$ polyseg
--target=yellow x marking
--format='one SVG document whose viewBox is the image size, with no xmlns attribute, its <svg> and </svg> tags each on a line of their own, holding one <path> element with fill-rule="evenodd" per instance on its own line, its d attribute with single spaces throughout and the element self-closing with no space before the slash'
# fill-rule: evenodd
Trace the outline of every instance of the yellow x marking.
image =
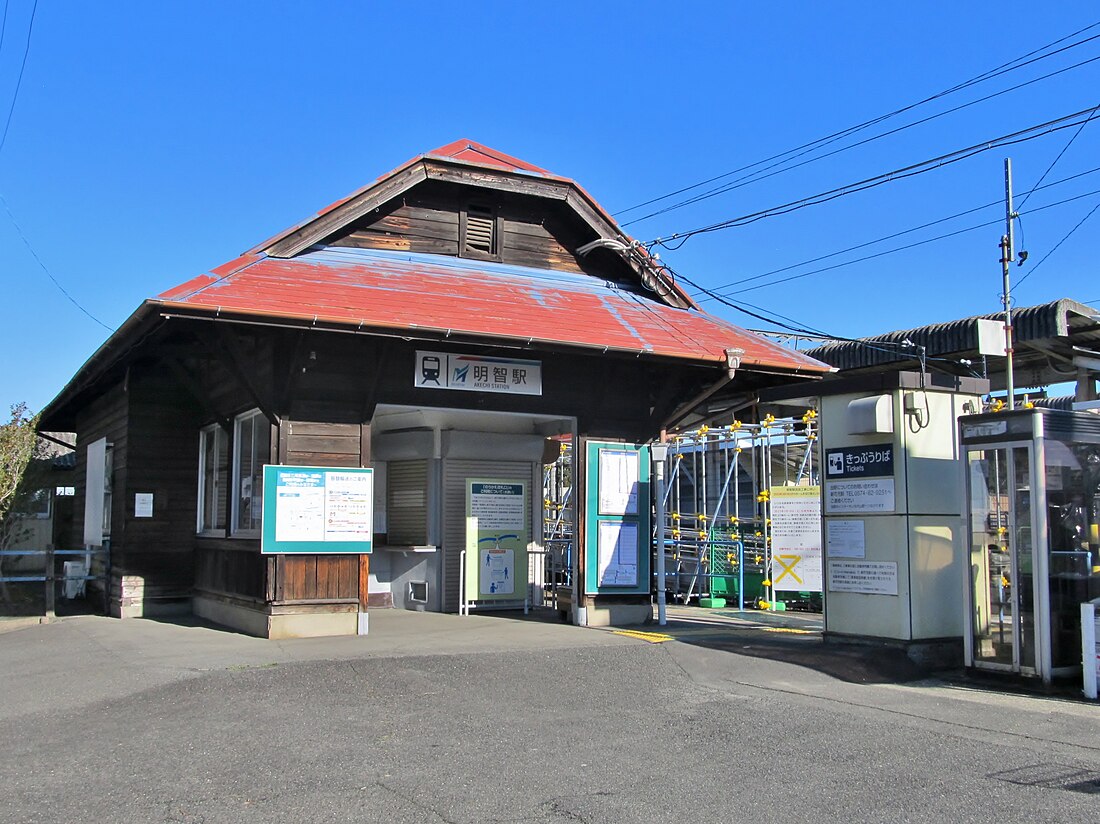
<svg viewBox="0 0 1100 824">
<path fill-rule="evenodd" d="M 795 573 L 794 569 L 802 558 L 800 555 L 789 554 L 773 556 L 779 563 L 783 570 L 780 575 L 776 577 L 774 583 L 778 583 L 785 577 L 789 575 L 799 584 L 803 584 L 805 582 Z"/>
</svg>

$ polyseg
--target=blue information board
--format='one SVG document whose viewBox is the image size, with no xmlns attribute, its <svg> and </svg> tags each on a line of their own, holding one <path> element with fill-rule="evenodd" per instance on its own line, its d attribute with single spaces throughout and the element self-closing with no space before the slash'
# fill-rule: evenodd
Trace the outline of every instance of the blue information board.
<svg viewBox="0 0 1100 824">
<path fill-rule="evenodd" d="M 263 469 L 263 498 L 261 552 L 265 554 L 282 554 L 295 553 L 316 554 L 347 553 L 366 554 L 372 551 L 373 523 L 373 470 L 369 468 L 338 468 L 265 465 Z"/>
</svg>

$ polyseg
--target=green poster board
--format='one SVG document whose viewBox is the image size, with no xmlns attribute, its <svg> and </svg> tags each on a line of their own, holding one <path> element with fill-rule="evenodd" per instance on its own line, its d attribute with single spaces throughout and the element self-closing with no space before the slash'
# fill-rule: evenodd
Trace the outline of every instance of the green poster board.
<svg viewBox="0 0 1100 824">
<path fill-rule="evenodd" d="M 466 485 L 466 569 L 465 598 L 467 602 L 525 600 L 527 596 L 528 570 L 527 548 L 529 539 L 527 526 L 530 506 L 527 495 L 527 484 L 520 481 L 500 479 L 468 479 Z"/>
<path fill-rule="evenodd" d="M 585 584 L 587 594 L 641 594 L 650 592 L 650 478 L 649 453 L 646 447 L 631 444 L 588 442 L 586 447 L 585 568 Z"/>
<path fill-rule="evenodd" d="M 263 496 L 261 552 L 267 554 L 371 553 L 373 532 L 373 470 L 368 468 L 336 468 L 264 465 L 263 470 Z"/>
</svg>

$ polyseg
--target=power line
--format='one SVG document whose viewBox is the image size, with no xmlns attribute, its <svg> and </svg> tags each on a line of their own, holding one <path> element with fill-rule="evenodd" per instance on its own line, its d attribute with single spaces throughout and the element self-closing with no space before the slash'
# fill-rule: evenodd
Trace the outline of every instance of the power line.
<svg viewBox="0 0 1100 824">
<path fill-rule="evenodd" d="M 113 331 L 111 327 L 101 321 L 93 315 L 70 294 L 53 275 L 35 251 L 17 221 L 10 208 L 6 199 L 0 193 L 0 202 L 24 244 L 38 265 L 57 288 L 70 302 L 84 314 L 109 332 Z"/>
<path fill-rule="evenodd" d="M 1040 267 L 1070 236 L 1095 213 L 1100 206 L 1100 201 L 1056 244 L 1015 284 L 1017 288 Z"/>
<path fill-rule="evenodd" d="M 791 165 L 783 165 L 789 161 L 781 161 L 714 189 L 622 224 L 624 227 L 687 206 L 820 161 L 923 124 L 1015 91 L 1088 64 L 1100 61 L 1100 56 L 1096 56 L 1072 65 L 943 111 L 816 156 Z"/>
<path fill-rule="evenodd" d="M 815 263 L 890 240 L 996 206 L 1003 205 L 1003 199 L 995 201 L 916 226 L 836 251 L 731 282 L 713 287 L 713 291 L 723 290 Z M 1036 191 L 1054 187 L 1100 171 L 1099 166 L 1041 186 L 1037 184 L 1031 191 Z"/>
<path fill-rule="evenodd" d="M 1033 192 L 1037 190 L 1043 181 L 1069 148 L 1100 109 L 1096 109 L 1089 118 L 1084 121 L 1040 177 L 1037 183 L 1025 195 L 1017 208 L 1022 208 L 1030 197 Z"/>
<path fill-rule="evenodd" d="M 1098 21 L 968 80 L 911 104 L 786 151 L 657 197 L 616 212 L 616 216 L 650 205 L 773 161 L 785 162 L 782 158 L 797 159 L 817 147 L 829 144 L 920 106 L 969 87 L 1085 44 L 1100 37 L 1095 35 L 1042 56 L 1027 60 L 1065 41 L 1099 26 Z M 654 215 L 649 215 L 621 224 L 625 226 L 646 219 Z M 675 206 L 656 214 L 679 207 Z"/>
<path fill-rule="evenodd" d="M 1093 114 L 1100 109 L 1098 105 L 1084 110 L 939 156 L 853 183 L 773 207 L 684 232 L 675 233 L 667 238 L 658 238 L 645 244 L 648 249 L 657 246 L 672 250 L 678 249 L 693 236 L 749 224 L 767 218 L 785 214 L 902 179 L 911 177 L 953 164 L 993 149 L 1024 142 L 1080 124 L 1077 118 Z M 678 241 L 674 246 L 668 243 Z"/>
<path fill-rule="evenodd" d="M 18 97 L 21 84 L 26 66 L 30 48 L 33 29 L 38 0 L 34 0 L 27 32 L 25 48 L 11 104 L 7 115 L 2 136 L 0 136 L 0 152 L 2 150 L 6 140 Z M 6 6 L 5 8 L 5 21 L 6 19 Z"/>
<path fill-rule="evenodd" d="M 993 220 L 947 233 L 851 260 L 794 275 L 732 292 L 725 292 L 724 296 L 737 295 L 781 284 L 878 258 L 988 227 L 1001 224 L 1004 218 L 999 218 Z M 1027 214 L 1031 214 L 1098 194 L 1100 190 L 1096 190 L 1030 210 Z M 706 290 L 702 290 L 711 297 L 718 293 Z M 699 302 L 706 302 L 706 298 Z"/>
</svg>

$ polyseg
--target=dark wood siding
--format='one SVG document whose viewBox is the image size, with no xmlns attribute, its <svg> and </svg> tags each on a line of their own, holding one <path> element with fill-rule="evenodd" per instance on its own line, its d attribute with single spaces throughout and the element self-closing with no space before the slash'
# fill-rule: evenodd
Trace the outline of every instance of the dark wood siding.
<svg viewBox="0 0 1100 824">
<path fill-rule="evenodd" d="M 126 549 L 116 556 L 125 575 L 140 577 L 145 600 L 190 597 L 193 583 L 194 549 L 197 509 L 199 409 L 170 373 L 155 365 L 132 368 L 127 392 L 129 404 L 126 479 L 123 488 Z M 153 517 L 135 518 L 135 496 L 139 493 L 152 493 L 154 502 Z"/>
<path fill-rule="evenodd" d="M 429 181 L 367 216 L 326 240 L 330 245 L 456 256 L 461 255 L 461 230 L 463 213 L 471 207 L 489 208 L 496 216 L 496 251 L 488 258 L 510 264 L 575 273 L 587 273 L 605 279 L 633 280 L 634 276 L 621 260 L 602 251 L 584 258 L 574 253 L 577 247 L 594 239 L 594 233 L 560 203 L 537 198 Z M 486 259 L 485 255 L 470 254 L 473 258 Z"/>
<path fill-rule="evenodd" d="M 359 600 L 359 555 L 285 555 L 275 557 L 269 570 L 274 576 L 267 595 L 274 603 L 342 601 Z M 286 420 L 280 428 L 280 463 L 291 465 L 335 467 L 361 467 L 369 461 L 369 427 L 365 425 Z"/>
<path fill-rule="evenodd" d="M 200 538 L 195 540 L 195 589 L 251 600 L 263 601 L 265 597 L 265 585 L 270 558 L 260 555 L 258 541 Z"/>
</svg>

